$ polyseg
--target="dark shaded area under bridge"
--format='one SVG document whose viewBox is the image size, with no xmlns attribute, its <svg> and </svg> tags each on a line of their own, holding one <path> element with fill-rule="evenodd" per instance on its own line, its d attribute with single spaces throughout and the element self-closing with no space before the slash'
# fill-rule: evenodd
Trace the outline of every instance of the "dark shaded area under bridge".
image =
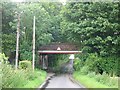
<svg viewBox="0 0 120 90">
<path fill-rule="evenodd" d="M 78 45 L 69 43 L 52 43 L 52 44 L 41 46 L 38 51 L 39 57 L 39 63 L 42 69 L 44 69 L 48 70 L 49 69 L 50 71 L 50 64 L 53 64 L 51 60 L 55 59 L 54 58 L 54 55 L 58 54 L 56 55 L 63 54 L 76 54 L 81 53 L 80 49 L 80 45 L 78 48 Z M 68 62 L 63 64 L 62 66 L 61 64 L 61 71 L 65 72 L 64 71 L 66 70 L 70 72 L 70 74 L 72 70 L 73 72 L 73 62 L 72 64 L 73 60 L 69 60 Z"/>
</svg>

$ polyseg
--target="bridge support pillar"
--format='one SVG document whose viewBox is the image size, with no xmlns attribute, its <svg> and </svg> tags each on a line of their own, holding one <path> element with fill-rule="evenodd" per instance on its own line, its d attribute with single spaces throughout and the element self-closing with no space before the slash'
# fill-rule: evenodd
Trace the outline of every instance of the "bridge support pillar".
<svg viewBox="0 0 120 90">
<path fill-rule="evenodd" d="M 43 69 L 47 69 L 48 67 L 48 56 L 44 54 L 40 54 L 39 57 L 40 63 L 40 67 Z"/>
</svg>

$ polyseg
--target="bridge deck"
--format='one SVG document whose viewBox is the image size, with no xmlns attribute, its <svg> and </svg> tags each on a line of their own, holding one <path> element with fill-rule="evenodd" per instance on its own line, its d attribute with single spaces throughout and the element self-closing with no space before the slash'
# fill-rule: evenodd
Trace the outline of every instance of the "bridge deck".
<svg viewBox="0 0 120 90">
<path fill-rule="evenodd" d="M 53 51 L 41 50 L 43 51 L 38 51 L 38 53 L 43 54 L 75 54 L 83 52 L 81 51 Z"/>
</svg>

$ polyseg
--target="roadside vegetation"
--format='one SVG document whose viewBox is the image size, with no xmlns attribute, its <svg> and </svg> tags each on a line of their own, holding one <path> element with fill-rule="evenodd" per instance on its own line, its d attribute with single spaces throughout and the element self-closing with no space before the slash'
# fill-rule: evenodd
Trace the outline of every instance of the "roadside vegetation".
<svg viewBox="0 0 120 90">
<path fill-rule="evenodd" d="M 0 60 L 2 68 L 2 73 L 1 71 L 0 77 L 2 77 L 2 81 L 1 79 L 2 83 L 2 88 L 38 88 L 40 85 L 41 84 L 45 81 L 46 77 L 46 72 L 38 69 L 35 69 L 35 71 L 32 70 L 30 63 L 30 61 L 25 61 L 23 66 L 23 62 L 22 64 L 19 68 L 18 70 L 15 70 L 13 66 L 9 64 L 7 59 L 4 54 L 0 54 Z"/>
<path fill-rule="evenodd" d="M 91 73 L 87 75 L 82 74 L 79 72 L 75 72 L 73 76 L 77 81 L 87 88 L 118 88 L 118 81 L 114 79 L 112 79 L 109 77 L 108 76 L 108 75 L 103 74 L 105 75 L 96 75 L 93 73 Z"/>
<path fill-rule="evenodd" d="M 17 4 L 19 3 L 12 2 L 9 0 L 6 1 L 8 2 L 2 2 L 2 46 L 0 46 L 0 50 L 8 57 L 3 63 L 0 62 L 1 63 L 0 68 L 1 66 L 0 73 L 0 82 L 2 86 L 0 86 L 0 87 L 5 88 L 28 88 L 32 87 L 36 88 L 45 80 L 46 76 L 46 72 L 40 69 L 38 54 L 37 52 L 40 46 L 48 44 L 52 42 L 58 42 L 61 40 L 63 40 L 60 30 L 60 24 L 61 18 L 59 13 L 62 5 L 60 2 L 52 3 L 48 2 L 44 3 L 31 3 L 33 2 L 27 3 L 28 2 L 24 3 Z M 20 15 L 20 30 L 19 49 L 19 69 L 17 70 L 14 69 L 15 61 L 16 41 L 16 34 L 17 26 L 16 28 L 18 21 L 18 17 L 17 13 L 21 14 Z M 35 58 L 35 66 L 37 69 L 33 72 L 31 68 L 32 56 L 32 37 L 33 29 L 32 31 L 33 25 L 33 17 L 36 16 L 36 40 L 35 53 L 36 51 Z M 2 55 L 1 53 L 0 56 Z M 1 58 L 0 60 L 1 62 Z M 7 64 L 6 62 L 7 60 Z"/>
<path fill-rule="evenodd" d="M 111 58 L 113 57 L 103 58 L 97 56 L 99 55 L 95 54 L 89 54 L 87 57 L 82 54 L 81 56 L 83 57 L 79 58 L 81 57 L 77 58 L 74 62 L 74 65 L 75 71 L 73 75 L 74 78 L 85 86 L 85 87 L 90 88 L 118 88 L 118 68 L 117 63 L 118 65 L 117 59 L 119 58 Z M 83 59 L 84 56 L 84 61 Z"/>
<path fill-rule="evenodd" d="M 119 29 L 120 25 L 120 20 L 118 16 L 120 14 L 119 11 L 120 3 L 106 2 L 86 2 L 82 3 L 80 2 L 77 2 L 73 3 L 68 3 L 63 9 L 61 13 L 63 14 L 63 21 L 61 22 L 62 30 L 65 36 L 70 42 L 74 42 L 78 43 L 79 47 L 82 52 L 83 53 L 75 56 L 78 57 L 75 61 L 74 59 L 74 67 L 75 71 L 74 76 L 75 79 L 80 81 L 81 83 L 85 84 L 86 87 L 93 88 L 93 87 L 97 88 L 102 87 L 100 88 L 109 87 L 114 87 L 118 88 L 118 78 L 120 75 L 120 50 L 119 45 L 120 47 L 120 35 L 119 37 L 120 31 Z M 97 84 L 93 83 L 96 82 Z M 88 83 L 87 81 L 88 79 Z"/>
<path fill-rule="evenodd" d="M 36 54 L 35 58 L 36 67 L 40 67 L 39 60 L 37 52 L 40 46 L 49 44 L 53 42 L 66 43 L 73 43 L 77 44 L 82 52 L 82 54 L 76 55 L 76 60 L 74 60 L 74 65 L 75 73 L 73 74 L 74 78 L 82 83 L 87 87 L 91 88 L 96 87 L 94 88 L 114 87 L 118 87 L 117 83 L 118 77 L 120 77 L 120 38 L 120 20 L 118 16 L 120 16 L 119 10 L 120 6 L 120 2 L 94 2 L 94 0 L 91 2 L 68 2 L 64 5 L 59 2 L 50 2 L 40 3 L 32 3 L 34 2 L 17 4 L 18 3 L 9 2 L 10 0 L 7 2 L 3 2 L 2 5 L 2 46 L 0 48 L 4 54 L 0 54 L 0 67 L 2 68 L 0 74 L 0 80 L 2 84 L 2 87 L 34 87 L 38 86 L 38 80 L 40 85 L 44 80 L 46 76 L 46 72 L 38 69 L 34 72 L 26 67 L 31 67 L 32 55 L 32 38 L 33 30 L 32 32 L 33 24 L 33 17 L 36 16 L 36 47 Z M 16 12 L 21 14 L 20 17 L 20 24 L 19 57 L 19 70 L 14 70 L 16 42 L 16 34 L 18 19 Z M 68 61 L 66 54 L 62 56 L 56 55 L 53 61 L 49 63 L 53 69 L 59 72 L 62 65 Z M 8 58 L 5 57 L 5 55 L 9 57 L 10 65 L 8 62 Z"/>
</svg>

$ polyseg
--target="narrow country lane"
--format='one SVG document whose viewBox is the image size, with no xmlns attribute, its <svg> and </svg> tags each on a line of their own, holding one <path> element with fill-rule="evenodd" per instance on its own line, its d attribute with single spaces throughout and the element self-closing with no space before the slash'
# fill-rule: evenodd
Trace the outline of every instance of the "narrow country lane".
<svg viewBox="0 0 120 90">
<path fill-rule="evenodd" d="M 45 89 L 46 90 L 49 88 L 62 88 L 66 90 L 68 87 L 68 89 L 73 88 L 77 88 L 75 90 L 77 89 L 80 90 L 81 87 L 82 89 L 82 87 L 75 83 L 74 83 L 70 80 L 68 75 L 66 74 L 61 74 L 63 75 L 59 75 L 54 77 L 50 80 L 49 81 L 49 82 Z"/>
</svg>

